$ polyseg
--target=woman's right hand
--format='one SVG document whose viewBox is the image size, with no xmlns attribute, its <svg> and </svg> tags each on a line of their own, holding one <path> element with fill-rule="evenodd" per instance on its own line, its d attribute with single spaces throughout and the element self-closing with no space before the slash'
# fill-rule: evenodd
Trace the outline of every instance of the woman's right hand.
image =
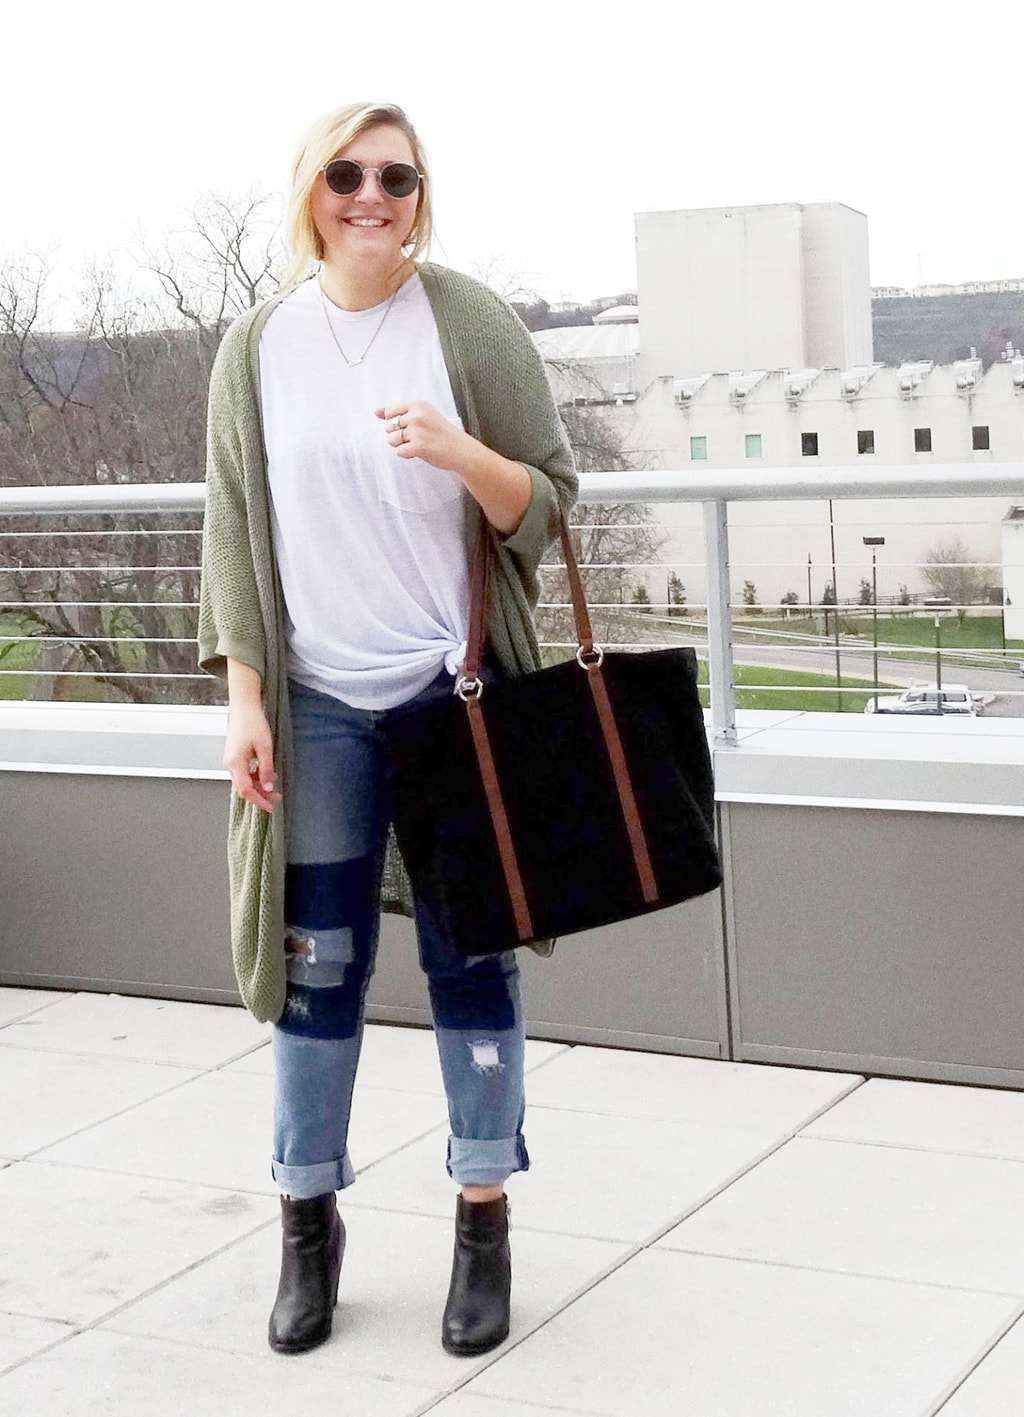
<svg viewBox="0 0 1024 1417">
<path fill-rule="evenodd" d="M 275 779 L 272 738 L 268 721 L 260 706 L 230 706 L 224 757 L 224 765 L 230 773 L 232 783 L 239 796 L 267 812 L 272 812 L 275 804 L 282 800 L 282 794 L 274 790 Z"/>
<path fill-rule="evenodd" d="M 282 800 L 282 794 L 274 790 L 275 779 L 272 736 L 260 697 L 260 676 L 248 666 L 229 658 L 228 663 L 228 679 L 229 699 L 228 723 L 223 762 L 228 771 L 237 795 L 267 812 L 272 812 L 275 804 Z"/>
</svg>

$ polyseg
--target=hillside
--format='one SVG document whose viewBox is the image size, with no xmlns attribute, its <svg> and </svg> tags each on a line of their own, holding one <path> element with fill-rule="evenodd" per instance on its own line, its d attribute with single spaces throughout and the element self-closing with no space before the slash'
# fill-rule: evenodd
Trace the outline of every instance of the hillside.
<svg viewBox="0 0 1024 1417">
<path fill-rule="evenodd" d="M 906 360 L 929 359 L 942 364 L 969 357 L 972 346 L 987 367 L 998 359 L 1009 340 L 1017 349 L 1024 348 L 1024 293 L 1000 293 L 876 299 L 871 302 L 875 360 L 894 366 Z M 529 306 L 516 306 L 532 331 L 560 326 L 592 324 L 593 316 L 607 302 L 595 302 L 570 310 L 552 311 L 544 300 Z M 621 297 L 622 302 L 635 300 L 635 296 Z"/>
<path fill-rule="evenodd" d="M 911 298 L 878 299 L 871 301 L 875 359 L 890 365 L 917 358 L 926 358 L 943 364 L 968 357 L 972 346 L 987 367 L 999 358 L 1008 341 L 1012 341 L 1015 348 L 1024 347 L 1024 293 L 964 294 Z"/>
</svg>

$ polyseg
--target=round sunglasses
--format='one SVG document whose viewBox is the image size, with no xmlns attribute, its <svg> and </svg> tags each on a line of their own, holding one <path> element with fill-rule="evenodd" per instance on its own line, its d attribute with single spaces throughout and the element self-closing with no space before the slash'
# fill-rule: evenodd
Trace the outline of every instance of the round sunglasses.
<svg viewBox="0 0 1024 1417">
<path fill-rule="evenodd" d="M 386 196 L 397 199 L 409 196 L 418 189 L 425 176 L 412 165 L 401 161 L 388 162 L 381 168 L 364 167 L 354 160 L 336 158 L 326 164 L 322 170 L 326 182 L 331 191 L 338 195 L 353 195 L 359 191 L 368 173 L 376 174 L 381 190 Z"/>
</svg>

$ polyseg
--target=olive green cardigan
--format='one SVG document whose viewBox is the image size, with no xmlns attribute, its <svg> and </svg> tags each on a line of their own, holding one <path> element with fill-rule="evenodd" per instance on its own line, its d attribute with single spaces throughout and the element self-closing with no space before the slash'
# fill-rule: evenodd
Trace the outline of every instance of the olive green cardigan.
<svg viewBox="0 0 1024 1417">
<path fill-rule="evenodd" d="M 259 386 L 258 347 L 261 332 L 280 295 L 240 317 L 224 335 L 212 372 L 209 397 L 207 487 L 199 625 L 199 664 L 214 674 L 225 675 L 227 658 L 239 659 L 262 674 L 264 708 L 273 734 L 277 785 L 284 798 L 271 815 L 231 794 L 228 840 L 232 954 L 240 992 L 247 1007 L 259 1020 L 277 1020 L 283 1009 L 286 990 L 283 911 L 291 757 L 282 596 L 273 550 Z M 493 576 L 487 641 L 503 672 L 513 675 L 533 670 L 539 663 L 532 613 L 538 597 L 537 568 L 557 532 L 559 504 L 568 511 L 578 486 L 570 448 L 552 399 L 543 365 L 530 336 L 512 309 L 485 285 L 448 269 L 428 264 L 419 271 L 435 318 L 456 404 L 465 429 L 496 452 L 526 465 L 533 483 L 531 500 L 521 526 L 508 538 L 495 538 L 498 572 Z M 411 891 L 391 839 L 382 894 L 387 908 L 408 911 Z"/>
</svg>

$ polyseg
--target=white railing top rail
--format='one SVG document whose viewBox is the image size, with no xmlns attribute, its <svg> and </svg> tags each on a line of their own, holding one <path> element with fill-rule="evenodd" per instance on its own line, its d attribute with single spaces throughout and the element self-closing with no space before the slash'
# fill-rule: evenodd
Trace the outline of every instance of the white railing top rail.
<svg viewBox="0 0 1024 1417">
<path fill-rule="evenodd" d="M 886 465 L 871 467 L 840 465 L 807 469 L 782 467 L 623 471 L 585 474 L 581 479 L 580 500 L 589 503 L 612 502 L 678 502 L 903 498 L 1005 496 L 1024 499 L 1024 461 L 1014 462 L 970 462 L 924 465 Z M 205 503 L 205 483 L 169 484 L 107 484 L 96 486 L 54 486 L 0 487 L 0 516 L 23 514 L 90 514 L 140 512 L 201 512 Z"/>
</svg>

